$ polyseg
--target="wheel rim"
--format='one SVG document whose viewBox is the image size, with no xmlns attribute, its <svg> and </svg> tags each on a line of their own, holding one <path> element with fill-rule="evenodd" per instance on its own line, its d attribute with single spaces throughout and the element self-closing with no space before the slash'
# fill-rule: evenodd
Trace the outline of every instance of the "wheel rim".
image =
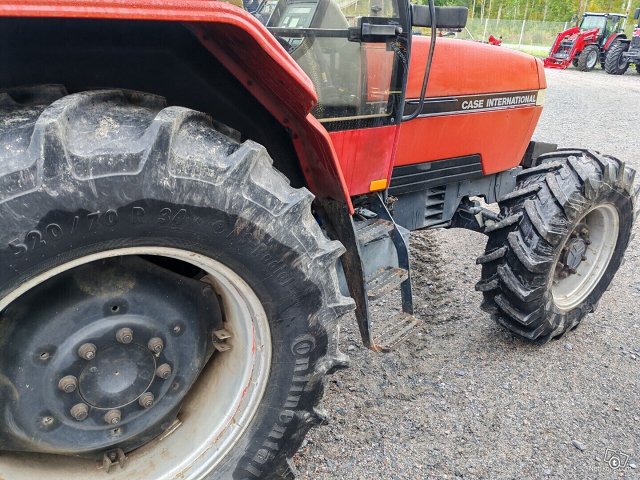
<svg viewBox="0 0 640 480">
<path fill-rule="evenodd" d="M 75 267 L 102 259 L 128 255 L 156 255 L 183 261 L 196 266 L 208 274 L 208 280 L 222 300 L 225 316 L 225 326 L 233 335 L 227 342 L 232 349 L 211 359 L 186 397 L 179 417 L 180 421 L 158 438 L 130 453 L 125 469 L 115 468 L 110 471 L 108 478 L 118 480 L 131 479 L 167 480 L 177 478 L 190 480 L 201 479 L 212 472 L 239 441 L 255 414 L 266 387 L 271 359 L 271 338 L 267 318 L 261 303 L 255 293 L 243 279 L 223 264 L 203 255 L 179 249 L 159 247 L 136 247 L 103 252 L 70 262 L 26 282 L 0 301 L 0 311 L 21 295 L 52 277 Z M 85 480 L 92 472 L 105 474 L 102 466 L 91 460 L 49 455 L 5 452 L 0 456 L 0 470 L 6 477 L 16 480 L 60 478 L 67 480 Z"/>
<path fill-rule="evenodd" d="M 587 65 L 589 69 L 590 69 L 594 68 L 597 62 L 598 57 L 598 53 L 595 49 L 591 49 L 588 54 L 587 59 Z"/>
<path fill-rule="evenodd" d="M 622 54 L 621 54 L 618 61 L 618 66 L 620 70 L 622 70 L 626 69 L 628 65 L 628 61 L 626 60 Z"/>
<path fill-rule="evenodd" d="M 594 208 L 587 213 L 576 226 L 562 246 L 562 253 L 554 265 L 555 273 L 553 280 L 552 293 L 555 305 L 562 311 L 568 311 L 582 304 L 600 281 L 610 262 L 616 246 L 619 233 L 619 215 L 617 210 L 612 204 L 606 204 Z M 579 260 L 574 256 L 579 254 L 583 254 Z M 563 264 L 563 259 L 568 264 Z"/>
</svg>

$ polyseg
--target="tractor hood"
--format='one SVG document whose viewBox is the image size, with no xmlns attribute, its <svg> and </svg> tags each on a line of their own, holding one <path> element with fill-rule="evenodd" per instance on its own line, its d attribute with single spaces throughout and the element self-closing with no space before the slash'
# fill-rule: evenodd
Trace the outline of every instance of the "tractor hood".
<svg viewBox="0 0 640 480">
<path fill-rule="evenodd" d="M 417 36 L 413 38 L 405 111 L 409 115 L 416 107 L 422 110 L 415 120 L 403 122 L 395 162 L 396 166 L 473 156 L 481 157 L 483 174 L 495 173 L 518 165 L 528 145 L 542 109 L 546 84 L 542 62 L 532 56 L 497 46 L 472 41 L 438 38 L 424 104 L 420 108 L 418 103 L 430 42 L 429 38 Z"/>
<path fill-rule="evenodd" d="M 547 88 L 542 63 L 533 56 L 505 48 L 473 41 L 443 38 L 438 38 L 436 45 L 431 73 L 427 90 L 427 97 L 440 97 L 536 90 Z M 414 99 L 419 97 L 431 38 L 414 35 L 413 39 L 406 99 Z"/>
</svg>

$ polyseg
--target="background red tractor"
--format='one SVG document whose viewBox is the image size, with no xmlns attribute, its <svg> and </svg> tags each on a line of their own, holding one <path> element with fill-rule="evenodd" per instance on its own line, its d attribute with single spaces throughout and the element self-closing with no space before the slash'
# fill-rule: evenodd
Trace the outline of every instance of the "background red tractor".
<svg viewBox="0 0 640 480">
<path fill-rule="evenodd" d="M 627 38 L 622 29 L 623 20 L 627 17 L 623 14 L 603 13 L 587 13 L 583 15 L 580 25 L 561 32 L 557 37 L 551 49 L 550 54 L 544 61 L 545 67 L 550 68 L 567 69 L 571 64 L 582 71 L 589 71 L 595 68 L 599 60 L 604 69 L 607 52 L 619 41 Z"/>
<path fill-rule="evenodd" d="M 640 8 L 637 8 L 634 14 L 634 19 L 638 21 L 633 33 L 631 40 L 626 39 L 622 39 L 611 47 L 610 51 L 607 56 L 605 64 L 605 70 L 610 74 L 620 75 L 624 74 L 632 63 L 635 64 L 636 71 L 640 74 Z"/>
</svg>

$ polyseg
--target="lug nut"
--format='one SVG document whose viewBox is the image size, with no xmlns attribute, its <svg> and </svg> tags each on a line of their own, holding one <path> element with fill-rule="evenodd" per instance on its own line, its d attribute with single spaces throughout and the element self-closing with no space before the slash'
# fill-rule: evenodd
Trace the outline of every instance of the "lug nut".
<svg viewBox="0 0 640 480">
<path fill-rule="evenodd" d="M 150 392 L 145 392 L 139 399 L 139 405 L 144 408 L 149 408 L 153 405 L 155 396 Z"/>
<path fill-rule="evenodd" d="M 71 393 L 75 391 L 78 385 L 78 381 L 76 377 L 71 375 L 69 375 L 60 379 L 58 384 L 58 388 L 65 393 Z"/>
<path fill-rule="evenodd" d="M 154 337 L 149 340 L 149 341 L 147 345 L 149 350 L 154 353 L 158 354 L 163 350 L 164 346 L 162 339 L 158 337 Z"/>
<path fill-rule="evenodd" d="M 172 372 L 171 366 L 170 365 L 165 363 L 158 366 L 155 372 L 158 377 L 162 379 L 168 379 Z"/>
<path fill-rule="evenodd" d="M 85 343 L 79 347 L 78 351 L 78 355 L 85 360 L 89 361 L 94 359 L 97 351 L 97 347 L 91 343 Z"/>
<path fill-rule="evenodd" d="M 133 331 L 129 328 L 122 328 L 116 332 L 116 339 L 119 343 L 128 344 L 132 342 L 133 338 Z"/>
<path fill-rule="evenodd" d="M 89 408 L 85 403 L 80 403 L 75 405 L 71 408 L 70 413 L 73 418 L 78 421 L 84 421 L 88 416 Z"/>
<path fill-rule="evenodd" d="M 114 409 L 116 410 L 110 410 L 104 415 L 104 419 L 107 424 L 111 425 L 115 425 L 120 423 L 122 416 L 120 410 Z"/>
</svg>

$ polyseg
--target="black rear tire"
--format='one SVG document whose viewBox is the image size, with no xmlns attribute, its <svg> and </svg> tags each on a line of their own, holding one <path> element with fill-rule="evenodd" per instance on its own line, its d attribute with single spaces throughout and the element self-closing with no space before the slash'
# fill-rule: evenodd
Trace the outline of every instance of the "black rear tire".
<svg viewBox="0 0 640 480">
<path fill-rule="evenodd" d="M 594 69 L 597 64 L 599 60 L 600 54 L 599 47 L 596 45 L 587 45 L 579 55 L 577 68 L 581 71 L 590 71 Z"/>
<path fill-rule="evenodd" d="M 621 263 L 631 235 L 636 197 L 632 194 L 635 172 L 616 159 L 588 151 L 559 150 L 539 157 L 538 166 L 523 170 L 519 176 L 516 190 L 500 202 L 501 215 L 508 220 L 487 228 L 489 237 L 485 253 L 477 262 L 482 265 L 482 278 L 475 288 L 483 292 L 484 300 L 482 308 L 491 313 L 499 323 L 521 337 L 543 343 L 576 327 L 587 313 L 593 312 Z M 619 215 L 619 230 L 614 250 L 602 275 L 580 304 L 568 309 L 559 308 L 552 292 L 556 266 L 567 240 L 586 213 L 599 206 L 612 204 Z"/>
<path fill-rule="evenodd" d="M 235 271 L 255 292 L 264 308 L 271 331 L 273 353 L 266 388 L 255 415 L 238 443 L 213 471 L 197 478 L 291 478 L 290 457 L 296 452 L 309 428 L 324 419 L 317 406 L 323 393 L 325 374 L 346 365 L 347 359 L 337 348 L 338 318 L 353 309 L 353 302 L 339 293 L 335 264 L 344 247 L 326 238 L 311 213 L 312 193 L 291 187 L 285 177 L 274 169 L 265 149 L 249 140 L 242 145 L 215 129 L 207 115 L 179 107 L 166 107 L 164 100 L 154 95 L 118 90 L 107 90 L 67 95 L 61 86 L 0 90 L 0 149 L 5 157 L 0 169 L 0 300 L 34 277 L 65 263 L 107 250 L 134 246 L 178 248 L 215 259 Z"/>
<path fill-rule="evenodd" d="M 608 74 L 617 75 L 621 75 L 625 73 L 629 67 L 629 62 L 624 60 L 623 55 L 629 48 L 629 43 L 625 42 L 618 42 L 611 46 L 606 56 L 605 66 L 604 69 Z"/>
</svg>

